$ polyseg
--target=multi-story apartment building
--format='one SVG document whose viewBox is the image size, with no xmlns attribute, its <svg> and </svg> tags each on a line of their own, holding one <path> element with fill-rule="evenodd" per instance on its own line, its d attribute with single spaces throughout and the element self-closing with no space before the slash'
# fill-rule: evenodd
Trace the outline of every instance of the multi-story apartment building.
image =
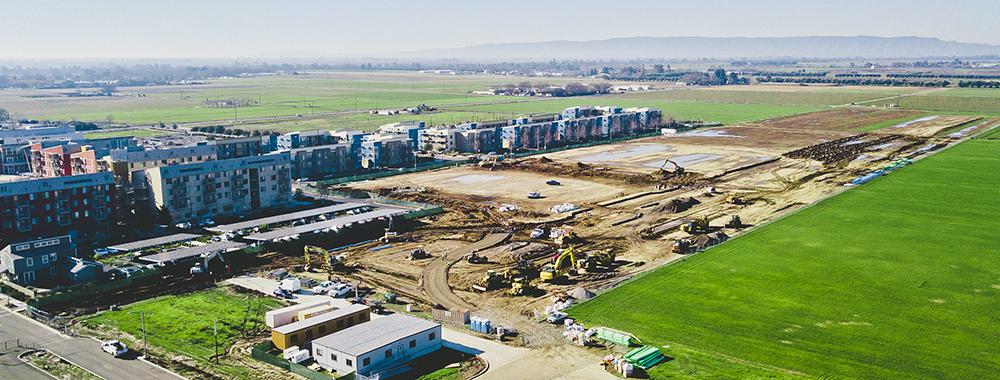
<svg viewBox="0 0 1000 380">
<path fill-rule="evenodd" d="M 0 175 L 16 175 L 31 172 L 29 161 L 30 153 L 30 146 L 18 144 L 8 144 L 4 145 L 0 145 Z"/>
<path fill-rule="evenodd" d="M 361 144 L 360 161 L 361 159 L 361 168 L 370 169 L 407 166 L 413 164 L 415 158 L 411 149 L 412 143 L 406 135 L 368 135 Z"/>
<path fill-rule="evenodd" d="M 85 145 L 73 142 L 68 142 L 46 147 L 43 143 L 35 143 L 31 145 L 31 171 L 35 176 L 44 177 L 70 176 L 80 174 L 90 174 L 108 170 L 107 162 L 99 159 L 96 151 L 89 145 Z"/>
<path fill-rule="evenodd" d="M 379 133 L 385 135 L 399 135 L 397 134 L 406 135 L 410 140 L 412 150 L 420 150 L 419 143 L 419 132 L 425 128 L 425 123 L 422 121 L 410 121 L 408 122 L 401 122 L 383 125 L 379 127 Z"/>
<path fill-rule="evenodd" d="M 114 203 L 115 189 L 113 175 L 107 171 L 102 173 L 0 182 L 0 240 L 10 241 L 27 237 L 48 236 L 75 232 L 77 241 L 87 241 L 104 235 L 114 223 Z"/>
<path fill-rule="evenodd" d="M 218 149 L 213 145 L 197 145 L 163 149 L 144 150 L 140 149 L 122 149 L 112 151 L 110 155 L 104 158 L 113 172 L 121 190 L 118 202 L 121 210 L 126 211 L 133 211 L 138 215 L 151 215 L 153 210 L 151 187 L 146 176 L 146 171 L 153 168 L 172 165 L 206 162 L 217 159 Z"/>
<path fill-rule="evenodd" d="M 266 153 L 266 147 L 263 145 L 261 136 L 253 136 L 251 137 L 244 137 L 215 140 L 213 143 L 217 150 L 216 155 L 220 160 L 227 159 L 258 156 Z"/>
<path fill-rule="evenodd" d="M 18 129 L 8 129 L 0 130 L 0 145 L 26 145 L 35 142 L 51 140 L 80 140 L 84 139 L 83 135 L 75 130 L 74 126 L 64 125 L 63 126 L 43 127 L 37 127 Z"/>
<path fill-rule="evenodd" d="M 277 148 L 280 150 L 286 150 L 333 144 L 337 142 L 337 138 L 328 131 L 314 130 L 313 131 L 295 132 L 286 133 L 277 137 Z"/>
<path fill-rule="evenodd" d="M 266 208 L 284 206 L 291 198 L 290 154 L 283 152 L 268 155 L 166 166 L 148 169 L 146 173 L 155 207 L 170 215 L 173 222 L 194 221 L 203 218 L 214 218 L 250 214 Z"/>
<path fill-rule="evenodd" d="M 291 161 L 291 175 L 293 179 L 321 179 L 337 175 L 348 174 L 356 171 L 357 163 L 357 157 L 351 154 L 351 145 L 346 143 L 299 148 L 289 150 Z"/>
</svg>

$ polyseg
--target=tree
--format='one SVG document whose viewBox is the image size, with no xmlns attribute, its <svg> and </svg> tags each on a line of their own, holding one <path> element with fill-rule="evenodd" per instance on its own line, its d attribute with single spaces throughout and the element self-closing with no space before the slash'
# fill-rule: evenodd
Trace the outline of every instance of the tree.
<svg viewBox="0 0 1000 380">
<path fill-rule="evenodd" d="M 172 223 L 172 217 L 169 210 L 165 207 L 159 207 L 157 214 L 157 221 L 160 223 L 158 224 L 169 225 Z"/>
<path fill-rule="evenodd" d="M 664 72 L 664 65 L 662 64 L 654 64 L 653 67 L 653 72 L 658 74 Z"/>
<path fill-rule="evenodd" d="M 714 78 L 714 83 L 717 84 L 722 85 L 726 84 L 727 77 L 725 69 L 719 68 L 715 70 L 713 74 Z"/>
<path fill-rule="evenodd" d="M 0 123 L 10 120 L 10 114 L 6 109 L 2 108 L 0 108 Z"/>
</svg>

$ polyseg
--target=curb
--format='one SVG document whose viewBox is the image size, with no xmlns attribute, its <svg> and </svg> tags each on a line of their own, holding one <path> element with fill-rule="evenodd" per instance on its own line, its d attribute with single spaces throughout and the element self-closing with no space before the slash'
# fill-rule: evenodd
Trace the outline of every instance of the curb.
<svg viewBox="0 0 1000 380">
<path fill-rule="evenodd" d="M 29 362 L 24 360 L 22 356 L 26 354 L 35 352 L 44 351 L 83 370 L 100 379 L 105 379 L 105 378 L 82 366 L 59 355 L 47 349 L 41 348 L 43 349 L 37 349 L 26 351 L 18 355 L 18 359 L 27 364 L 35 368 L 53 378 L 58 379 L 54 376 L 49 373 L 49 372 L 35 366 Z"/>
</svg>

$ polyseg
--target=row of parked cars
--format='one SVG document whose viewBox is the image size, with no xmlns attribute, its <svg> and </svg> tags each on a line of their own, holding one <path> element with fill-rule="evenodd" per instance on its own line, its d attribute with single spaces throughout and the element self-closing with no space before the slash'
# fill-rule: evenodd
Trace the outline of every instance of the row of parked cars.
<svg viewBox="0 0 1000 380">
<path fill-rule="evenodd" d="M 295 277 L 288 277 L 280 280 L 278 287 L 274 290 L 273 294 L 279 298 L 290 299 L 294 298 L 294 294 L 302 290 L 304 286 L 311 286 L 310 290 L 313 294 L 322 295 L 328 295 L 335 298 L 346 297 L 354 291 L 355 287 L 349 283 L 337 281 L 329 281 L 317 282 L 311 279 L 301 280 Z"/>
</svg>

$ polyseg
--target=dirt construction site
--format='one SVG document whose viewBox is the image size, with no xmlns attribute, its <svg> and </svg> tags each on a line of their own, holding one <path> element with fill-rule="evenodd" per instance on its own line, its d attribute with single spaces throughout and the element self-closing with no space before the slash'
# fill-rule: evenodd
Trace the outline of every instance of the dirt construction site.
<svg viewBox="0 0 1000 380">
<path fill-rule="evenodd" d="M 343 251 L 352 270 L 343 275 L 386 292 L 392 292 L 427 311 L 434 308 L 469 312 L 518 331 L 511 344 L 535 348 L 565 343 L 559 330 L 542 323 L 546 311 L 570 298 L 588 298 L 638 274 L 705 249 L 835 193 L 855 179 L 892 164 L 917 159 L 980 129 L 992 127 L 999 120 L 952 116 L 924 117 L 872 132 L 858 132 L 835 122 L 847 111 L 826 112 L 828 120 L 801 121 L 777 119 L 746 125 L 725 126 L 491 162 L 342 185 L 335 190 L 365 191 L 385 197 L 444 206 L 444 213 L 428 217 L 385 241 L 369 242 Z M 898 119 L 899 114 L 888 112 L 883 116 L 865 115 L 865 123 L 877 118 Z"/>
</svg>

